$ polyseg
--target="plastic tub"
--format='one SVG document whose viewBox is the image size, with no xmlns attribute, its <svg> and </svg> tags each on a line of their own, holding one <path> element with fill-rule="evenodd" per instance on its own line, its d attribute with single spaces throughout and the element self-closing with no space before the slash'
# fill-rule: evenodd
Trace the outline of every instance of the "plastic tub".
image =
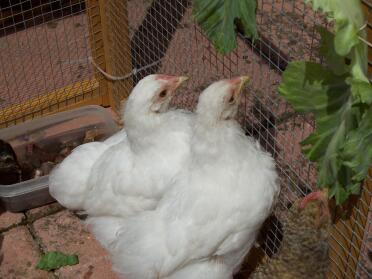
<svg viewBox="0 0 372 279">
<path fill-rule="evenodd" d="M 55 147 L 64 142 L 81 141 L 84 137 L 87 130 L 92 131 L 98 135 L 95 140 L 103 140 L 119 130 L 119 126 L 116 124 L 111 115 L 107 110 L 99 106 L 86 106 L 80 108 L 25 122 L 21 124 L 0 130 L 0 138 L 11 144 L 17 156 L 19 162 L 25 161 L 26 148 L 31 144 L 36 144 L 40 147 L 46 149 Z M 13 212 L 17 212 L 44 205 L 55 200 L 50 196 L 48 188 L 48 174 L 41 177 L 35 178 L 10 185 L 0 185 L 0 203 L 5 209 Z"/>
</svg>

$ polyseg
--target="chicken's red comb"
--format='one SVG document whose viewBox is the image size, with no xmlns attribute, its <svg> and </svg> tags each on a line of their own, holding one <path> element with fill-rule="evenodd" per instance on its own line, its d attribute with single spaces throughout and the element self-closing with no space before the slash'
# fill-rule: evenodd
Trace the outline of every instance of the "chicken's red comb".
<svg viewBox="0 0 372 279">
<path fill-rule="evenodd" d="M 325 198 L 325 194 L 321 191 L 317 191 L 309 194 L 302 199 L 299 205 L 299 208 L 302 209 L 306 207 L 307 203 L 311 202 L 309 201 L 321 200 Z"/>
</svg>

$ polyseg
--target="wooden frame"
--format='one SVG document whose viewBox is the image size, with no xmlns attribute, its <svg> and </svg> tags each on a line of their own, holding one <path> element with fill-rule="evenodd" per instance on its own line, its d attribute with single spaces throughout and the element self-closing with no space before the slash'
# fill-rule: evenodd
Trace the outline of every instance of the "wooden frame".
<svg viewBox="0 0 372 279">
<path fill-rule="evenodd" d="M 89 21 L 90 44 L 93 58 L 97 65 L 108 73 L 115 76 L 122 76 L 132 72 L 131 51 L 131 47 L 129 35 L 129 28 L 127 14 L 127 1 L 123 0 L 86 0 L 86 4 Z M 100 90 L 104 93 L 103 102 L 102 106 L 110 106 L 117 112 L 121 101 L 128 96 L 132 86 L 132 80 L 128 79 L 121 81 L 108 81 L 96 69 L 95 76 L 99 83 Z"/>
<path fill-rule="evenodd" d="M 371 202 L 372 182 L 372 167 L 369 171 L 369 175 L 365 180 L 361 195 L 351 209 L 350 214 L 346 220 L 339 219 L 335 224 L 331 234 L 330 246 L 331 246 L 330 256 L 332 260 L 328 277 L 333 279 L 335 274 L 338 278 L 354 278 L 358 268 L 358 262 L 360 259 L 361 255 L 360 255 L 364 237 L 365 231 L 367 227 L 369 208 Z M 363 0 L 362 2 L 367 20 L 367 40 L 372 43 L 372 4 Z M 372 75 L 372 48 L 368 47 L 368 58 L 369 62 L 368 67 L 368 73 Z"/>
<path fill-rule="evenodd" d="M 367 28 L 366 26 L 367 32 L 367 40 L 372 43 L 372 3 L 365 0 L 362 1 L 363 7 L 363 9 L 365 13 L 367 21 Z M 371 74 L 372 74 L 372 49 L 370 46 L 368 49 L 368 73 Z"/>
<path fill-rule="evenodd" d="M 0 128 L 4 128 L 8 126 L 17 124 L 36 117 L 74 108 L 86 105 L 90 105 L 95 104 L 100 106 L 103 102 L 103 96 L 100 95 L 99 88 L 99 84 L 94 78 L 89 80 L 81 81 L 38 97 L 32 98 L 22 103 L 12 105 L 0 110 Z"/>
<path fill-rule="evenodd" d="M 11 105 L 5 108 L 0 110 L 0 128 L 2 128 L 22 122 L 26 120 L 61 111 L 86 105 L 94 104 L 106 107 L 111 106 L 114 111 L 118 112 L 121 103 L 129 94 L 132 88 L 132 78 L 121 81 L 112 82 L 107 80 L 96 70 L 94 76 L 88 80 L 80 81 L 49 93 L 32 98 L 24 102 L 15 105 Z M 128 22 L 126 6 L 127 0 L 86 0 L 86 10 L 88 19 L 90 48 L 92 53 L 92 59 L 104 70 L 111 75 L 120 76 L 128 74 L 132 71 L 131 48 Z"/>
<path fill-rule="evenodd" d="M 361 253 L 364 236 L 367 225 L 369 211 L 369 207 L 371 203 L 372 181 L 371 177 L 372 175 L 372 167 L 369 172 L 369 176 L 365 180 L 360 197 L 356 201 L 353 205 L 350 212 L 346 218 L 339 218 L 332 229 L 330 243 L 330 253 L 331 263 L 328 278 L 340 278 L 354 278 L 358 268 L 358 262 L 362 256 Z"/>
</svg>

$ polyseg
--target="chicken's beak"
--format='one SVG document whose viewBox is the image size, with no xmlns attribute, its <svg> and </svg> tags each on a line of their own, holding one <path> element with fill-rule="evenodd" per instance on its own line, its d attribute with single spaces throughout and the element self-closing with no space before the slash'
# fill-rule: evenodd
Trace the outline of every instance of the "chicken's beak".
<svg viewBox="0 0 372 279">
<path fill-rule="evenodd" d="M 249 77 L 247 76 L 242 76 L 234 78 L 233 78 L 227 81 L 232 85 L 233 89 L 233 93 L 235 98 L 238 99 L 238 98 L 241 94 L 242 90 L 243 89 L 245 84 L 249 81 Z"/>
<path fill-rule="evenodd" d="M 171 88 L 174 90 L 176 90 L 179 86 L 189 79 L 189 77 L 185 76 L 178 76 L 180 77 L 176 77 L 176 78 L 173 82 L 173 84 L 171 84 Z"/>
<path fill-rule="evenodd" d="M 163 75 L 159 74 L 156 78 L 162 80 L 166 82 L 166 88 L 171 91 L 173 92 L 184 82 L 189 79 L 188 77 L 184 76 L 179 76 Z"/>
</svg>

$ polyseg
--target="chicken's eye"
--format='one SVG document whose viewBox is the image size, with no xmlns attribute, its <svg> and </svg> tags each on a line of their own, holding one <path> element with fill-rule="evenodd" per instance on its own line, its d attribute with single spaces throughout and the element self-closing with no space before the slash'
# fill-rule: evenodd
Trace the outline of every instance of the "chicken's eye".
<svg viewBox="0 0 372 279">
<path fill-rule="evenodd" d="M 167 91 L 165 90 L 164 90 L 159 93 L 159 97 L 163 98 L 167 95 Z"/>
</svg>

